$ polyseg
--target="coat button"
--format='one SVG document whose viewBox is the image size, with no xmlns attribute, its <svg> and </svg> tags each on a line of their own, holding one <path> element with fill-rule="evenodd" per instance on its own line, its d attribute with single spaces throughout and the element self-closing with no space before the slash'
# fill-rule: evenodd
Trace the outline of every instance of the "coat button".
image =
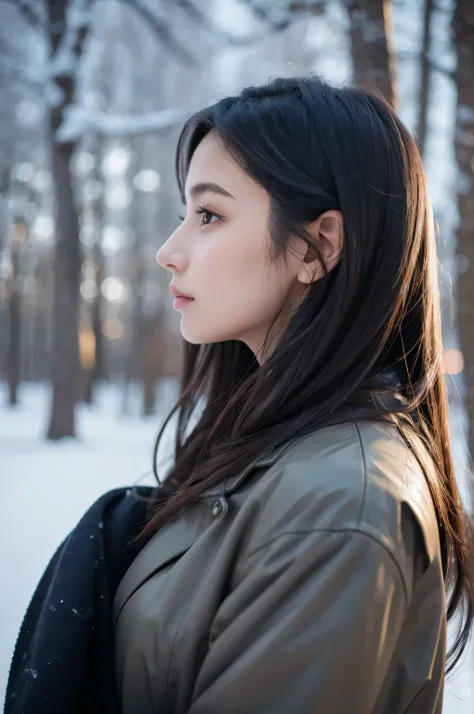
<svg viewBox="0 0 474 714">
<path fill-rule="evenodd" d="M 212 510 L 212 514 L 215 518 L 216 517 L 220 515 L 223 509 L 222 505 L 220 501 L 216 501 L 213 503 Z"/>
</svg>

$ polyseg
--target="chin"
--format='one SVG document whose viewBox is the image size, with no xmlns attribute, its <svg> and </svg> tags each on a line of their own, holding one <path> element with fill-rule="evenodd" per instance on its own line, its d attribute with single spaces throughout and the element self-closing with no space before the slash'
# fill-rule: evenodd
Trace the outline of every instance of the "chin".
<svg viewBox="0 0 474 714">
<path fill-rule="evenodd" d="M 198 345 L 219 343 L 239 339 L 228 332 L 220 332 L 213 330 L 199 330 L 187 329 L 182 320 L 180 330 L 181 334 L 184 339 L 191 344 Z"/>
<path fill-rule="evenodd" d="M 189 343 L 195 345 L 200 345 L 205 343 L 202 340 L 191 337 L 181 331 L 181 334 L 184 340 Z"/>
</svg>

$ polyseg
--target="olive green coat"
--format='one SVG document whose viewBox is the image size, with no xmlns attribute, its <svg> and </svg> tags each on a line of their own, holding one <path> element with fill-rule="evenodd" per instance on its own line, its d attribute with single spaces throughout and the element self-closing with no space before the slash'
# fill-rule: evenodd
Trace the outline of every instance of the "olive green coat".
<svg viewBox="0 0 474 714">
<path fill-rule="evenodd" d="M 116 639 L 116 670 L 124 714 L 441 714 L 446 641 L 445 599 L 437 520 L 425 475 L 395 427 L 366 422 L 352 422 L 319 430 L 287 444 L 254 463 L 221 487 L 215 487 L 157 533 L 137 557 L 121 582 L 115 597 Z"/>
</svg>

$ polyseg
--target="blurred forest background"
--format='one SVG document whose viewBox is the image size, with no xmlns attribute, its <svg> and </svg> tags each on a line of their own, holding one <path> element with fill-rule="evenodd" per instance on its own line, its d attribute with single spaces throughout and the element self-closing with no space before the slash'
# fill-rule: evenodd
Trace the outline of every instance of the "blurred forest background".
<svg viewBox="0 0 474 714">
<path fill-rule="evenodd" d="M 125 0 L 0 0 L 0 377 L 7 383 L 6 398 L 11 406 L 18 404 L 20 384 L 47 380 L 51 385 L 51 398 L 43 434 L 51 441 L 76 435 L 76 408 L 82 402 L 93 404 L 98 383 L 111 382 L 122 384 L 122 408 L 126 413 L 130 385 L 140 385 L 144 416 L 159 410 L 159 381 L 180 375 L 181 339 L 167 290 L 169 278 L 155 263 L 156 251 L 177 225 L 180 203 L 174 176 L 174 149 L 182 122 L 192 111 L 247 84 L 265 81 L 271 76 L 315 72 L 336 83 L 353 82 L 379 89 L 400 113 L 416 137 L 427 168 L 439 233 L 447 372 L 460 376 L 454 380 L 467 408 L 468 440 L 474 454 L 474 25 L 474 1 L 465 0 Z"/>
<path fill-rule="evenodd" d="M 108 489 L 151 477 L 151 447 L 180 375 L 182 340 L 168 290 L 169 276 L 156 265 L 156 251 L 177 226 L 181 205 L 174 174 L 174 150 L 182 124 L 192 112 L 248 85 L 266 82 L 271 76 L 318 74 L 334 84 L 355 83 L 379 89 L 397 110 L 417 140 L 424 159 L 438 231 L 446 374 L 450 385 L 453 443 L 457 477 L 468 509 L 473 511 L 474 377 L 474 0 L 0 0 L 0 495 L 2 526 L 8 537 L 0 540 L 1 569 L 8 574 L 7 585 L 0 590 L 0 689 L 4 686 L 10 657 L 24 610 L 50 555 L 96 497 Z M 468 714 L 474 711 L 473 651 L 457 678 L 447 682 L 444 713 Z"/>
</svg>

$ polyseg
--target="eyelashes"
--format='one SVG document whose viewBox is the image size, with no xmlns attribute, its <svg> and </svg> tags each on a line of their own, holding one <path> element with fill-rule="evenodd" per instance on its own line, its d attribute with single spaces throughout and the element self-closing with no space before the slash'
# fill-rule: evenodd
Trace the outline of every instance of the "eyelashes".
<svg viewBox="0 0 474 714">
<path fill-rule="evenodd" d="M 222 219 L 220 215 L 209 209 L 202 206 L 198 206 L 194 211 L 196 214 L 206 216 L 214 217 L 218 219 Z M 185 220 L 185 215 L 178 215 L 178 218 L 181 222 Z M 208 225 L 212 222 L 210 221 L 201 223 L 201 225 Z"/>
</svg>

